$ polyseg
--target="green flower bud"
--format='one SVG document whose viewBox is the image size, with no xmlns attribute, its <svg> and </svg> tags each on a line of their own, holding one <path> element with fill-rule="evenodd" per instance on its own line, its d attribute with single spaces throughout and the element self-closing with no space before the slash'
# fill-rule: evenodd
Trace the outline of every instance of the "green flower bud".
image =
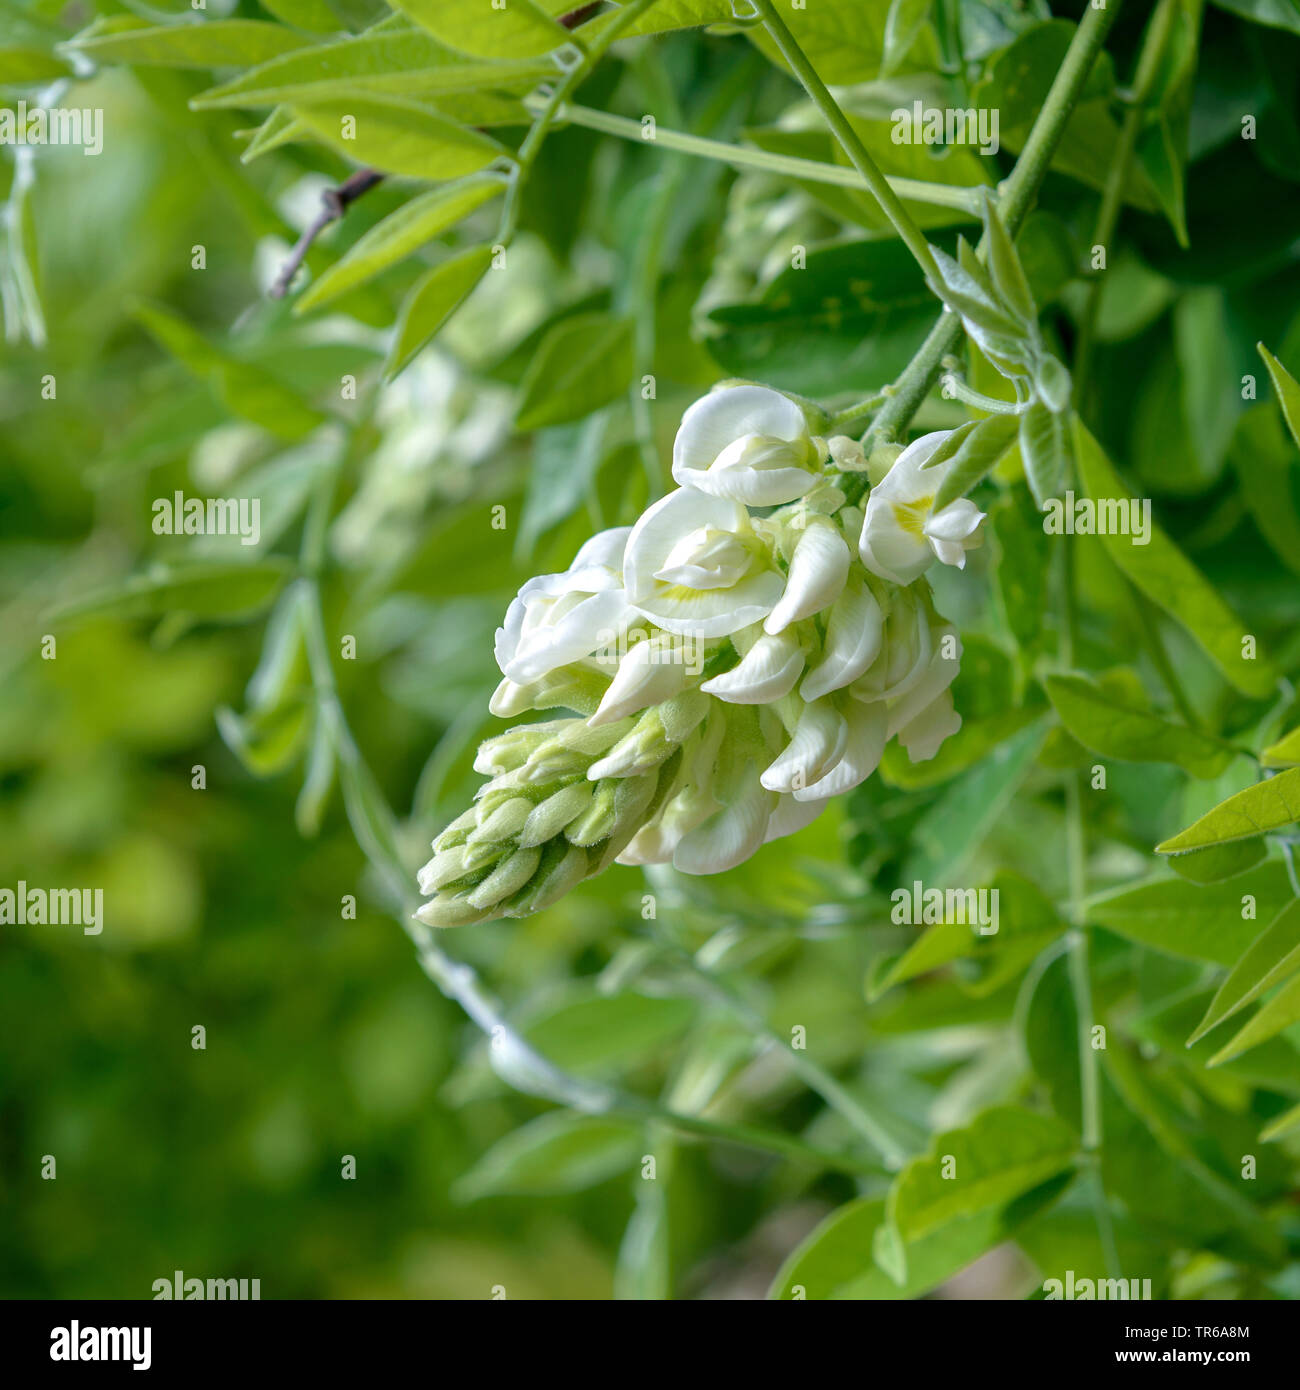
<svg viewBox="0 0 1300 1390">
<path fill-rule="evenodd" d="M 468 843 L 473 846 L 483 842 L 503 842 L 515 839 L 534 809 L 533 803 L 525 797 L 512 796 L 498 804 L 487 814 L 480 813 L 479 826 L 468 836 Z"/>
<path fill-rule="evenodd" d="M 532 808 L 518 835 L 519 845 L 528 847 L 542 844 L 562 832 L 568 824 L 581 814 L 591 805 L 593 794 L 592 784 L 582 779 L 550 796 Z"/>
<path fill-rule="evenodd" d="M 529 882 L 540 863 L 541 851 L 537 848 L 519 848 L 500 863 L 467 897 L 467 901 L 476 908 L 489 908 L 515 893 Z"/>
<path fill-rule="evenodd" d="M 615 814 L 615 793 L 618 783 L 613 779 L 607 779 L 596 784 L 594 793 L 588 809 L 565 827 L 564 835 L 571 844 L 584 847 L 594 845 L 606 839 L 614 828 Z"/>
</svg>

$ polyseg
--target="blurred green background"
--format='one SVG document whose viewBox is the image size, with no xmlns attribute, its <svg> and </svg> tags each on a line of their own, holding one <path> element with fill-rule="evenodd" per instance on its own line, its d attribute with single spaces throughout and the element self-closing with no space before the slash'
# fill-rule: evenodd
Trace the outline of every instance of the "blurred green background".
<svg viewBox="0 0 1300 1390">
<path fill-rule="evenodd" d="M 764 1296 L 782 1260 L 817 1221 L 862 1190 L 847 1174 L 730 1145 L 614 1131 L 559 1175 L 503 1176 L 500 1140 L 552 1108 L 515 1093 L 493 1073 L 485 1039 L 424 977 L 338 802 L 298 797 L 310 734 L 300 657 L 291 664 L 284 724 L 225 724 L 257 745 L 236 758 L 214 715 L 247 709 L 271 593 L 218 585 L 223 614 L 51 619 L 52 610 L 170 560 L 255 567 L 296 550 L 332 471 L 323 611 L 344 709 L 402 829 L 410 865 L 474 790 L 473 747 L 491 731 L 492 631 L 523 578 L 566 565 L 585 535 L 639 514 L 685 405 L 725 375 L 749 375 L 842 404 L 898 371 L 935 312 L 915 284 L 889 335 L 839 302 L 846 266 L 897 260 L 866 200 L 560 128 L 545 144 L 508 260 L 394 386 L 377 386 L 387 333 L 404 293 L 441 244 L 307 319 L 262 294 L 344 163 L 317 146 L 292 144 L 241 167 L 242 113 L 186 109 L 209 75 L 149 67 L 102 70 L 74 99 L 105 110 L 105 153 L 42 149 L 28 189 L 0 159 L 8 252 L 24 248 L 42 308 L 0 351 L 0 886 L 103 887 L 106 929 L 93 938 L 68 927 L 0 927 L 0 1295 L 147 1298 L 160 1277 L 260 1278 L 262 1297 L 455 1297 Z M 712 880 L 614 870 L 535 919 L 449 935 L 446 949 L 476 965 L 528 1036 L 572 1073 L 846 1154 L 864 1146 L 749 1023 L 648 948 L 702 947 L 782 1041 L 809 1027 L 817 1062 L 883 1115 L 905 1152 L 1009 1099 L 1077 1108 L 1073 1020 L 1058 958 L 1030 1009 L 1017 1007 L 1030 955 L 984 951 L 866 1002 L 913 934 L 888 923 L 888 890 L 960 859 L 964 883 L 1022 874 L 1033 907 L 1065 897 L 1063 774 L 1095 760 L 1056 729 L 1030 769 L 1048 709 L 1033 673 L 1055 644 L 1044 541 L 1014 471 L 983 491 L 997 537 L 961 577 L 937 576 L 938 604 L 964 630 L 963 735 L 924 771 L 894 764 L 799 836 Z M 1294 372 L 1300 365 L 1297 37 L 1208 10 L 1190 119 L 1185 252 L 1149 192 L 1131 202 L 1101 313 L 1088 422 L 1284 672 L 1299 667 L 1295 465 L 1274 404 L 1248 409 L 1234 389 L 1262 336 Z M 1097 928 L 1094 987 L 1155 1100 L 1107 1114 L 1124 1267 L 1179 1295 L 1295 1293 L 1294 1144 L 1263 1146 L 1250 1204 L 1215 1206 L 1260 1127 L 1300 1097 L 1300 1070 L 1289 1038 L 1211 1074 L 1181 1046 L 1213 970 Z M 738 39 L 686 34 L 627 49 L 582 87 L 582 101 L 636 117 L 665 86 L 717 135 L 834 159 L 792 83 Z M 624 395 L 589 418 L 522 435 L 510 429 L 518 388 L 547 330 L 574 313 L 650 311 L 657 399 L 642 419 Z M 1093 888 L 1131 882 L 1153 869 L 1153 843 L 1255 778 L 1241 758 L 1209 784 L 1168 766 L 1118 764 L 1091 829 Z M 1055 341 L 1072 334 L 1099 183 L 1063 159 L 1020 243 Z M 950 1293 L 1024 1297 L 1050 1272 L 1104 1267 L 1086 1197 L 1074 1189 Z M 1132 663 L 1160 690 L 1126 587 L 1094 550 L 1084 554 L 1081 665 Z M 256 548 L 154 536 L 151 503 L 177 491 L 262 497 L 262 543 Z M 968 57 L 992 74 L 1019 34 L 1053 71 L 1066 39 L 1043 5 L 966 4 Z M 1162 631 L 1197 707 L 1235 737 L 1248 714 L 1180 630 Z M 1131 72 L 1146 10 L 1120 22 L 1082 131 L 1112 138 L 1115 76 Z M 316 274 L 411 193 L 391 180 L 354 207 L 308 258 Z M 90 20 L 90 12 L 2 5 L 9 32 L 44 49 Z M 1135 1115 L 1194 1151 L 1198 1181 L 1164 1181 L 1171 1160 Z M 928 27 L 898 79 L 930 92 L 940 52 Z M 891 151 L 879 93 L 858 93 L 882 160 Z M 1016 738 L 1023 781 L 1000 782 L 991 750 Z M 444 239 L 457 248 L 493 236 L 490 208 Z M 1242 111 L 1270 116 L 1249 153 L 1233 143 Z M 932 398 L 917 427 L 957 423 L 966 411 Z M 195 341 L 158 345 L 189 323 L 221 359 L 207 368 Z M 846 53 L 834 80 L 867 82 L 877 68 Z M 793 242 L 813 247 L 806 282 L 786 271 Z M 668 1183 L 636 1176 L 649 1145 Z M 1024 590 L 1009 621 L 1006 574 Z M 384 8 L 357 1 L 353 28 Z M 966 165 L 934 177 L 976 181 Z"/>
</svg>

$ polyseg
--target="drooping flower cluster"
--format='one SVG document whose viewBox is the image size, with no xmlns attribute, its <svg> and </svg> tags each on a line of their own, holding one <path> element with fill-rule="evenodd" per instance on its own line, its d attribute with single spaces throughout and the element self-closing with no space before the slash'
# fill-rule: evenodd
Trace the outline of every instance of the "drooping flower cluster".
<svg viewBox="0 0 1300 1390">
<path fill-rule="evenodd" d="M 964 567 L 966 550 L 979 543 L 982 514 L 968 500 L 931 508 L 948 465 L 924 467 L 946 435 L 927 434 L 904 450 L 861 507 L 847 505 L 828 468 L 865 466 L 853 440 L 814 438 L 799 404 L 765 386 L 735 385 L 715 390 L 685 412 L 672 459 L 677 489 L 650 506 L 633 526 L 606 530 L 585 543 L 566 572 L 531 579 L 521 588 L 497 634 L 496 657 L 504 677 L 490 703 L 497 716 L 566 708 L 575 716 L 524 725 L 483 743 L 475 767 L 489 778 L 472 807 L 439 836 L 420 878 L 423 921 L 440 927 L 533 913 L 610 864 L 670 863 L 687 874 L 714 873 L 740 864 L 765 843 L 809 825 L 831 798 L 858 785 L 876 769 L 889 739 L 896 737 L 914 763 L 928 759 L 960 725 L 949 688 L 959 668 L 960 639 L 936 613 L 924 572 L 935 560 Z"/>
</svg>

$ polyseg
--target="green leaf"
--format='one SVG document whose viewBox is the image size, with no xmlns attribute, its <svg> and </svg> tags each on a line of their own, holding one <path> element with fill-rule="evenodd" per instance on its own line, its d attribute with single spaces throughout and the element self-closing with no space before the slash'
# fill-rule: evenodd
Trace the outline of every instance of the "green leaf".
<svg viewBox="0 0 1300 1390">
<path fill-rule="evenodd" d="M 980 1114 L 967 1127 L 935 1135 L 928 1153 L 909 1162 L 895 1180 L 886 1202 L 890 1225 L 908 1244 L 958 1219 L 1001 1206 L 1072 1167 L 1078 1142 L 1069 1127 L 1054 1117 L 1013 1106 L 999 1106 Z"/>
<path fill-rule="evenodd" d="M 1020 153 L 1068 49 L 1076 26 L 1065 19 L 1052 19 L 1028 29 L 990 59 L 985 76 L 971 91 L 969 105 L 1000 112 L 1000 138 L 1003 151 Z M 1120 126 L 1111 111 L 1115 72 L 1105 52 L 1096 63 L 1052 157 L 1051 168 L 1077 180 L 1099 192 L 1104 190 L 1119 152 Z M 1153 212 L 1160 207 L 1148 180 L 1140 169 L 1133 169 L 1123 190 L 1126 203 Z"/>
<path fill-rule="evenodd" d="M 1289 30 L 1300 35 L 1300 7 L 1295 0 L 1212 0 L 1216 7 L 1242 17 L 1260 25 Z"/>
<path fill-rule="evenodd" d="M 516 554 L 522 563 L 531 558 L 539 537 L 574 513 L 581 505 L 593 484 L 601 459 L 601 451 L 606 429 L 606 418 L 598 414 L 580 423 L 549 428 L 541 432 L 536 441 L 516 543 Z"/>
<path fill-rule="evenodd" d="M 1018 426 L 1017 417 L 1009 415 L 992 415 L 984 419 L 967 423 L 951 434 L 945 444 L 956 442 L 950 451 L 942 447 L 935 453 L 946 452 L 951 460 L 950 468 L 934 498 L 933 508 L 936 512 L 970 492 L 996 465 L 1013 442 Z M 933 456 L 924 467 L 932 467 L 935 461 Z"/>
<path fill-rule="evenodd" d="M 116 16 L 99 20 L 68 42 L 67 47 L 84 54 L 100 64 L 118 63 L 186 68 L 242 67 L 258 64 L 311 44 L 313 40 L 275 23 L 242 19 L 222 19 L 157 26 L 129 16 Z"/>
<path fill-rule="evenodd" d="M 413 287 L 403 304 L 385 368 L 385 376 L 391 381 L 437 333 L 479 282 L 491 263 L 492 249 L 488 246 L 478 246 L 465 250 L 432 268 Z"/>
<path fill-rule="evenodd" d="M 208 563 L 179 566 L 158 565 L 145 572 L 60 606 L 50 615 L 58 620 L 79 617 L 108 617 L 126 619 L 154 617 L 177 612 L 204 619 L 233 621 L 252 617 L 269 607 L 290 572 L 286 562 L 268 560 L 249 564 Z"/>
<path fill-rule="evenodd" d="M 447 186 L 431 189 L 417 196 L 369 229 L 340 259 L 311 284 L 295 305 L 294 312 L 299 314 L 330 301 L 365 282 L 405 258 L 489 200 L 503 193 L 507 181 L 493 174 L 481 174 Z"/>
<path fill-rule="evenodd" d="M 1146 120 L 1136 147 L 1137 157 L 1182 247 L 1189 246 L 1185 207 L 1185 173 L 1203 0 L 1179 0 L 1171 17 L 1171 22 L 1146 101 Z"/>
<path fill-rule="evenodd" d="M 1275 674 L 1266 659 L 1247 656 L 1247 635 L 1215 590 L 1156 524 L 1151 525 L 1149 544 L 1136 546 L 1128 536 L 1108 532 L 1100 538 L 1109 555 L 1138 588 L 1176 620 L 1195 638 L 1227 679 L 1245 695 L 1264 699 L 1274 688 Z M 1131 497 L 1093 436 L 1075 417 L 1075 448 L 1082 485 L 1088 497 L 1099 503 L 1113 499 L 1127 501 Z"/>
<path fill-rule="evenodd" d="M 1189 474 L 1188 487 L 1200 492 L 1219 475 L 1242 408 L 1233 339 L 1228 317 L 1225 291 L 1217 287 L 1199 287 L 1181 294 L 1175 305 L 1173 318 L 1179 392 L 1187 436 L 1197 463 L 1189 470 L 1185 458 L 1161 470 L 1176 475 L 1169 480 L 1177 484 L 1177 473 Z M 1154 450 L 1169 449 L 1168 431 L 1157 431 Z"/>
<path fill-rule="evenodd" d="M 1131 694 L 1126 698 L 1112 689 L 1105 689 L 1080 675 L 1048 675 L 1044 681 L 1045 689 L 1064 726 L 1082 745 L 1104 756 L 1132 762 L 1167 762 L 1179 765 L 1196 777 L 1212 778 L 1223 772 L 1235 754 L 1220 741 L 1186 727 L 1176 725 L 1138 706 Z"/>
<path fill-rule="evenodd" d="M 909 251 L 896 238 L 844 243 L 809 251 L 804 269 L 785 268 L 750 302 L 719 305 L 708 312 L 706 346 L 725 372 L 814 397 L 859 390 L 861 380 L 886 381 L 900 374 L 934 322 L 934 302 Z"/>
<path fill-rule="evenodd" d="M 1041 632 L 1046 598 L 1047 568 L 1050 539 L 1044 530 L 1042 515 L 1036 509 L 1026 486 L 1011 487 L 991 511 L 990 520 L 997 551 L 995 575 L 998 593 L 1007 626 L 1018 645 L 1024 649 L 1035 643 Z"/>
<path fill-rule="evenodd" d="M 554 68 L 548 63 L 530 62 L 494 64 L 468 61 L 418 30 L 377 26 L 373 31 L 342 41 L 333 40 L 275 58 L 205 92 L 190 100 L 195 109 L 270 106 L 285 102 L 309 104 L 350 99 L 365 93 L 407 93 L 435 102 L 451 99 L 456 115 L 469 119 L 469 112 L 460 110 L 459 100 L 479 93 L 527 91 Z"/>
<path fill-rule="evenodd" d="M 1300 1019 L 1300 976 L 1295 976 L 1249 1020 L 1228 1043 L 1211 1058 L 1208 1065 L 1216 1066 L 1274 1037 Z"/>
<path fill-rule="evenodd" d="M 1260 1133 L 1260 1140 L 1267 1142 L 1276 1140 L 1288 1135 L 1300 1126 L 1300 1103 L 1273 1119 Z"/>
<path fill-rule="evenodd" d="M 285 24 L 314 33 L 330 33 L 338 31 L 342 26 L 339 18 L 325 0 L 260 0 L 263 7 Z"/>
<path fill-rule="evenodd" d="M 1172 878 L 1154 880 L 1096 897 L 1087 904 L 1087 920 L 1138 943 L 1179 958 L 1232 966 L 1259 935 L 1259 922 L 1271 920 L 1293 896 L 1284 866 L 1272 861 L 1232 879 L 1204 886 Z"/>
<path fill-rule="evenodd" d="M 35 47 L 7 44 L 0 47 L 0 85 L 19 85 L 37 82 L 43 82 L 69 75 L 71 70 L 65 62 L 56 55 Z"/>
<path fill-rule="evenodd" d="M 880 70 L 880 77 L 889 76 L 901 66 L 927 19 L 931 8 L 932 0 L 890 0 L 883 38 L 883 49 Z"/>
<path fill-rule="evenodd" d="M 1261 837 L 1208 848 L 1170 857 L 1168 861 L 1173 871 L 1186 880 L 1201 884 L 1217 882 L 1238 876 L 1261 862 L 1267 855 L 1266 845 Z"/>
<path fill-rule="evenodd" d="M 1014 950 L 1015 966 L 1020 968 L 1065 928 L 1051 902 L 1029 880 L 1004 870 L 995 876 L 991 889 L 997 893 L 996 930 L 985 935 L 977 922 L 935 922 L 925 928 L 922 935 L 867 991 L 871 1002 L 896 985 L 959 959 L 984 958 L 1008 954 L 1004 949 L 1025 945 L 1030 954 Z M 991 974 L 1000 985 L 1004 974 L 996 969 Z M 969 918 L 970 912 L 962 906 L 963 913 Z M 907 888 L 894 891 L 908 893 Z"/>
<path fill-rule="evenodd" d="M 219 399 L 231 412 L 283 438 L 295 440 L 314 430 L 328 418 L 305 401 L 297 392 L 263 369 L 241 361 L 213 345 L 182 318 L 159 305 L 137 305 L 134 314 L 155 340 L 200 379 L 206 381 Z"/>
<path fill-rule="evenodd" d="M 601 314 L 586 314 L 564 319 L 546 334 L 520 386 L 521 397 L 515 420 L 516 429 L 527 431 L 581 419 L 617 398 L 628 387 L 635 369 L 635 325 L 632 319 Z"/>
<path fill-rule="evenodd" d="M 400 9 L 435 38 L 453 48 L 472 55 L 497 59 L 529 57 L 548 53 L 569 43 L 569 34 L 532 0 L 510 0 L 506 6 L 495 5 L 488 0 L 394 0 Z"/>
<path fill-rule="evenodd" d="M 441 180 L 457 178 L 481 170 L 507 152 L 496 140 L 449 120 L 432 107 L 409 98 L 378 94 L 310 104 L 294 101 L 292 107 L 301 120 L 324 141 L 351 160 L 392 173 L 420 179 Z"/>
<path fill-rule="evenodd" d="M 1056 412 L 1036 398 L 1019 417 L 1019 443 L 1027 481 L 1036 504 L 1042 510 L 1049 500 L 1060 496 L 1070 469 L 1071 449 L 1071 411 Z"/>
<path fill-rule="evenodd" d="M 458 1201 L 471 1201 L 493 1195 L 552 1195 L 582 1191 L 632 1169 L 644 1146 L 638 1127 L 625 1122 L 558 1111 L 541 1115 L 503 1137 L 456 1183 L 452 1193 Z"/>
<path fill-rule="evenodd" d="M 559 1004 L 524 1021 L 520 1030 L 534 1048 L 561 1068 L 585 1076 L 613 1072 L 664 1047 L 680 1036 L 697 1012 L 692 1001 L 678 997 L 649 996 L 630 991 L 603 995 L 577 988 Z"/>
<path fill-rule="evenodd" d="M 299 702 L 291 706 L 246 717 L 226 706 L 217 707 L 215 715 L 218 730 L 227 745 L 249 772 L 258 777 L 269 777 L 284 771 L 301 753 L 311 726 L 310 707 L 305 703 Z"/>
<path fill-rule="evenodd" d="M 1269 372 L 1275 391 L 1278 396 L 1287 425 L 1294 441 L 1300 446 L 1300 385 L 1262 343 L 1257 344 L 1257 349 Z"/>
<path fill-rule="evenodd" d="M 318 713 L 313 729 L 305 776 L 295 803 L 294 818 L 297 829 L 304 838 L 315 838 L 319 833 L 334 783 L 338 760 L 336 740 L 332 722 Z"/>
<path fill-rule="evenodd" d="M 885 1200 L 874 1196 L 850 1201 L 822 1221 L 788 1257 L 769 1289 L 768 1299 L 792 1298 L 865 1301 L 913 1299 L 925 1295 L 1007 1238 L 1017 1225 L 1012 1212 L 986 1211 L 964 1220 L 954 1221 L 906 1249 L 906 1267 L 901 1285 L 872 1264 L 871 1253 L 879 1231 L 885 1230 Z"/>
<path fill-rule="evenodd" d="M 914 826 L 911 837 L 912 849 L 900 875 L 903 883 L 918 881 L 934 887 L 949 886 L 1001 816 L 1031 766 L 1046 733 L 1040 719 L 993 750 L 986 759 L 954 782 Z"/>
<path fill-rule="evenodd" d="M 1063 952 L 1030 976 L 1023 987 L 1031 992 L 1018 1002 L 1016 1013 L 1022 1024 L 1024 1047 L 1033 1073 L 1046 1089 L 1053 1111 L 1077 1132 L 1082 1128 L 1082 1085 L 1077 1007 L 1071 982 L 1071 963 Z"/>
<path fill-rule="evenodd" d="M 882 59 L 887 12 L 884 0 L 817 0 L 796 8 L 783 3 L 779 12 L 794 38 L 823 81 L 832 85 L 843 85 L 875 79 Z M 749 38 L 773 63 L 785 70 L 785 64 L 773 40 L 761 25 L 748 29 Z M 689 0 L 685 8 L 726 20 L 732 18 L 731 0 Z M 654 17 L 660 5 L 650 9 L 648 17 Z"/>
<path fill-rule="evenodd" d="M 1024 322 L 1031 323 L 1037 319 L 1037 309 L 1014 244 L 991 197 L 986 194 L 984 201 L 984 222 L 988 251 L 988 265 L 994 285 L 1005 303 L 1017 313 Z"/>
<path fill-rule="evenodd" d="M 1300 765 L 1300 727 L 1291 731 L 1280 740 L 1266 748 L 1261 755 L 1262 762 L 1268 767 L 1292 767 Z"/>
<path fill-rule="evenodd" d="M 1260 835 L 1300 820 L 1300 768 L 1293 768 L 1268 777 L 1225 800 L 1185 830 L 1156 846 L 1157 853 L 1174 854 Z"/>
<path fill-rule="evenodd" d="M 991 360 L 1001 363 L 1027 363 L 1031 355 L 1026 325 L 1005 302 L 984 274 L 982 267 L 962 241 L 958 249 L 968 252 L 956 261 L 937 246 L 930 247 L 940 278 L 931 284 L 932 291 L 960 316 L 968 334 Z"/>
<path fill-rule="evenodd" d="M 1260 403 L 1240 416 L 1228 452 L 1228 458 L 1237 477 L 1239 489 L 1255 523 L 1275 554 L 1292 573 L 1300 576 L 1300 469 L 1297 465 L 1295 451 L 1288 440 L 1278 410 L 1269 403 Z"/>
<path fill-rule="evenodd" d="M 1203 1018 L 1187 1041 L 1189 1046 L 1219 1024 L 1300 969 L 1300 899 L 1286 906 L 1237 962 L 1215 995 Z"/>
</svg>

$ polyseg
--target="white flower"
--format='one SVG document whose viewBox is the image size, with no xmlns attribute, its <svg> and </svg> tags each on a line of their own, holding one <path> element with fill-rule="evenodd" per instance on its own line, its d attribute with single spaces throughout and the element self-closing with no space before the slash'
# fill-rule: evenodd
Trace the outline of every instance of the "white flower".
<svg viewBox="0 0 1300 1390">
<path fill-rule="evenodd" d="M 804 655 L 799 643 L 786 634 L 772 635 L 764 634 L 757 639 L 734 668 L 703 683 L 700 689 L 730 703 L 743 704 L 768 704 L 788 694 L 804 669 Z"/>
<path fill-rule="evenodd" d="M 822 660 L 807 674 L 800 687 L 800 696 L 807 701 L 812 701 L 850 684 L 864 674 L 876 660 L 881 650 L 884 618 L 879 602 L 867 584 L 859 576 L 852 576 L 830 611 L 823 647 Z"/>
<path fill-rule="evenodd" d="M 749 384 L 719 389 L 695 402 L 684 415 L 674 443 L 673 475 L 678 484 L 754 506 L 771 506 L 791 501 L 807 493 L 817 479 L 810 469 L 820 462 L 801 409 L 787 397 L 769 388 Z"/>
<path fill-rule="evenodd" d="M 755 533 L 746 508 L 738 502 L 682 487 L 651 506 L 631 530 L 622 565 L 628 601 L 643 615 L 668 632 L 705 638 L 729 635 L 764 618 L 781 598 L 785 582 L 773 567 L 766 542 Z"/>
<path fill-rule="evenodd" d="M 652 638 L 636 642 L 622 659 L 615 674 L 596 711 L 588 720 L 589 727 L 616 722 L 653 704 L 659 704 L 680 694 L 688 686 L 690 675 L 681 645 L 663 633 Z"/>
<path fill-rule="evenodd" d="M 603 531 L 585 543 L 567 571 L 527 580 L 509 607 L 503 627 L 497 629 L 495 651 L 498 665 L 509 681 L 520 686 L 535 682 L 557 667 L 584 659 L 610 640 L 629 617 L 621 572 L 624 548 L 632 528 L 622 527 Z"/>
<path fill-rule="evenodd" d="M 856 787 L 876 770 L 885 747 L 888 711 L 883 703 L 864 705 L 848 699 L 835 704 L 826 699 L 807 704 L 800 715 L 787 748 L 761 773 L 761 784 L 771 790 L 792 794 L 796 801 L 821 801 Z"/>
<path fill-rule="evenodd" d="M 825 517 L 813 515 L 807 519 L 792 554 L 785 590 L 780 600 L 765 620 L 765 630 L 770 634 L 780 633 L 791 624 L 820 611 L 834 602 L 844 587 L 850 564 L 850 552 L 834 523 Z"/>
<path fill-rule="evenodd" d="M 923 467 L 949 434 L 942 430 L 922 436 L 907 447 L 868 496 L 859 548 L 862 562 L 870 572 L 904 586 L 919 578 L 935 560 L 964 569 L 966 551 L 981 544 L 979 528 L 984 516 L 969 499 L 961 498 L 934 514 L 931 505 L 951 465 L 943 463 L 929 470 Z"/>
<path fill-rule="evenodd" d="M 895 736 L 908 752 L 909 760 L 914 764 L 932 759 L 944 740 L 961 729 L 962 719 L 955 711 L 950 685 L 959 672 L 962 647 L 955 629 L 949 626 L 940 626 L 934 630 L 933 652 L 924 674 L 906 693 L 889 704 L 888 736 Z"/>
<path fill-rule="evenodd" d="M 714 810 L 690 826 L 673 847 L 672 864 L 681 872 L 698 875 L 724 871 L 747 860 L 763 845 L 771 815 L 779 805 L 779 798 L 761 784 L 755 774 L 753 754 L 764 743 L 762 714 L 755 709 L 730 709 L 719 722 L 727 730 L 721 742 L 711 747 L 709 738 L 703 740 L 694 759 L 693 774 L 688 785 L 707 788 Z"/>
<path fill-rule="evenodd" d="M 934 632 L 930 614 L 925 603 L 914 588 L 905 588 L 896 593 L 886 615 L 877 659 L 850 685 L 850 694 L 864 702 L 894 700 L 905 694 L 922 679 L 930 665 L 934 647 Z"/>
</svg>

